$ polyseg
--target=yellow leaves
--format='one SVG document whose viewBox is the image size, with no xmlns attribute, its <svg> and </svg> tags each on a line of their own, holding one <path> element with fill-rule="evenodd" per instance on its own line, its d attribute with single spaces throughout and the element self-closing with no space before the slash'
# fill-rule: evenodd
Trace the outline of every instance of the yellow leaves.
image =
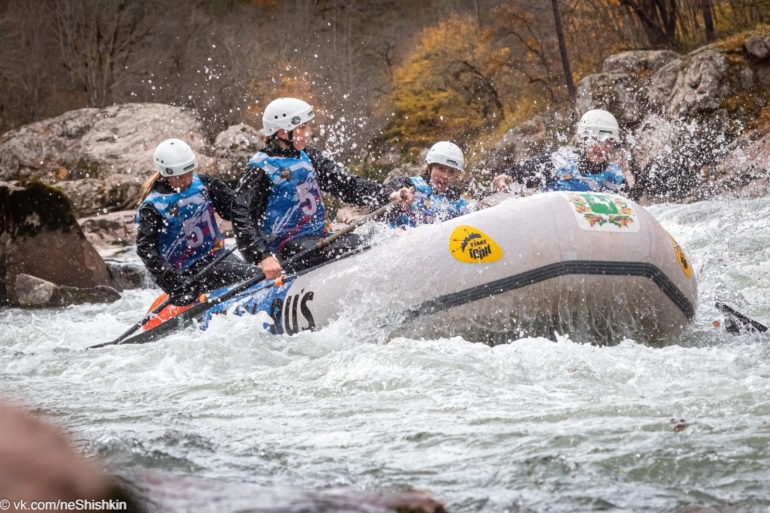
<svg viewBox="0 0 770 513">
<path fill-rule="evenodd" d="M 403 64 L 394 71 L 394 88 L 391 99 L 395 108 L 395 116 L 385 134 L 386 138 L 403 148 L 426 147 L 441 139 L 452 140 L 461 144 L 479 133 L 482 129 L 496 125 L 504 115 L 494 84 L 495 77 L 505 71 L 509 48 L 496 48 L 492 45 L 493 33 L 487 30 L 479 30 L 475 21 L 469 17 L 456 16 L 423 31 L 418 42 Z"/>
</svg>

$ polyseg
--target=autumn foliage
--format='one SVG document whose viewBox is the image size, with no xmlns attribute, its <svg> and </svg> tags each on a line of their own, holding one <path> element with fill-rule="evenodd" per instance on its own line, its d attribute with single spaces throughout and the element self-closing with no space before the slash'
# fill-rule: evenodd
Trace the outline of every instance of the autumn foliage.
<svg viewBox="0 0 770 513">
<path fill-rule="evenodd" d="M 491 30 L 480 30 L 471 17 L 455 16 L 424 31 L 404 63 L 394 73 L 392 98 L 394 115 L 386 131 L 386 138 L 399 147 L 418 150 L 442 139 L 464 142 L 478 135 L 482 130 L 494 127 L 505 117 L 505 110 L 497 89 L 497 82 L 508 70 L 506 63 L 510 52 L 508 48 L 494 48 Z"/>
</svg>

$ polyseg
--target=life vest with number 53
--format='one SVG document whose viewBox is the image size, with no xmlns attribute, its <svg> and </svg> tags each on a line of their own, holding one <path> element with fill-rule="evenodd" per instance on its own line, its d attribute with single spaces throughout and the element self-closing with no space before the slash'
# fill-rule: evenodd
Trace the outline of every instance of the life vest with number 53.
<svg viewBox="0 0 770 513">
<path fill-rule="evenodd" d="M 318 175 L 305 152 L 299 152 L 299 157 L 271 157 L 259 151 L 248 164 L 262 168 L 272 183 L 272 190 L 260 225 L 260 229 L 269 242 L 271 251 L 275 253 L 279 252 L 285 243 L 297 237 L 326 232 L 325 210 L 321 195 Z"/>
<path fill-rule="evenodd" d="M 153 190 L 142 203 L 151 205 L 162 215 L 164 223 L 159 235 L 159 252 L 164 259 L 176 268 L 187 269 L 205 257 L 214 256 L 224 249 L 224 239 L 218 227 L 214 216 L 215 210 L 209 196 L 207 188 L 195 173 L 191 185 L 183 191 L 171 194 L 162 194 Z"/>
</svg>

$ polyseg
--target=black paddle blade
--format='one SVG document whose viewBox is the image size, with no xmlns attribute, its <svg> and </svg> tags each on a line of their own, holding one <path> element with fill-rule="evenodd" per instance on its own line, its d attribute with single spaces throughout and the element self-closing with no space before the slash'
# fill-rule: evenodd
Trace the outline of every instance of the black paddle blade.
<svg viewBox="0 0 770 513">
<path fill-rule="evenodd" d="M 729 306 L 723 303 L 717 302 L 715 306 L 720 311 L 727 315 L 725 322 L 725 330 L 732 334 L 751 333 L 763 333 L 768 331 L 768 327 L 738 312 Z"/>
</svg>

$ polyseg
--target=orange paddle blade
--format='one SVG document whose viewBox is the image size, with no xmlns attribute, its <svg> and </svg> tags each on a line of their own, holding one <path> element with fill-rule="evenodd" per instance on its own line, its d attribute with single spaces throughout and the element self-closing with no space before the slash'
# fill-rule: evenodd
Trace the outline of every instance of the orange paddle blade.
<svg viewBox="0 0 770 513">
<path fill-rule="evenodd" d="M 143 325 L 143 331 L 147 331 L 176 316 L 193 307 L 198 302 L 204 302 L 206 296 L 202 293 L 198 299 L 198 300 L 182 306 L 168 305 L 161 310 L 158 314 Z M 169 297 L 165 293 L 158 297 L 149 310 L 150 312 Z"/>
</svg>

